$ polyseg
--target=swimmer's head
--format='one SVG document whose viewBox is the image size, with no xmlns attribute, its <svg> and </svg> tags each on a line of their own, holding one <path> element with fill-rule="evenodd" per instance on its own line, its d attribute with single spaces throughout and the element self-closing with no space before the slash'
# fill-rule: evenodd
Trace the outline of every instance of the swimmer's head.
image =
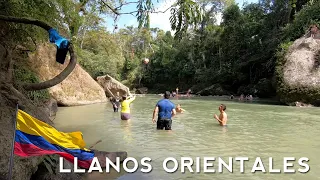
<svg viewBox="0 0 320 180">
<path fill-rule="evenodd" d="M 166 91 L 164 94 L 164 98 L 167 99 L 169 99 L 171 94 L 169 91 Z"/>
<path fill-rule="evenodd" d="M 226 105 L 222 104 L 219 106 L 219 110 L 221 111 L 225 111 L 226 109 Z"/>
<path fill-rule="evenodd" d="M 178 103 L 176 107 L 178 108 L 181 108 L 181 105 L 179 104 Z"/>
</svg>

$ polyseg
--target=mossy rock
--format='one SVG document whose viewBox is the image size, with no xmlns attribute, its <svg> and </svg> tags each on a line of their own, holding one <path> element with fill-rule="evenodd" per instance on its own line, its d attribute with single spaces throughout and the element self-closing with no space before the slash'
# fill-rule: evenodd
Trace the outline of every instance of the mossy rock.
<svg viewBox="0 0 320 180">
<path fill-rule="evenodd" d="M 302 37 L 293 42 L 283 43 L 280 49 L 277 54 L 276 74 L 277 80 L 277 93 L 280 98 L 280 101 L 289 105 L 297 101 L 308 104 L 319 106 L 320 104 L 320 69 L 318 64 L 317 64 L 320 52 L 320 41 L 312 38 L 308 38 Z"/>
</svg>

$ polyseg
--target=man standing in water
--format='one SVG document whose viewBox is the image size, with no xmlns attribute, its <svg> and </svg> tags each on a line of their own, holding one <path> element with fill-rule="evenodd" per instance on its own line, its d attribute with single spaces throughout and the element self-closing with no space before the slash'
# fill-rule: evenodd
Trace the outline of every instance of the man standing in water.
<svg viewBox="0 0 320 180">
<path fill-rule="evenodd" d="M 220 113 L 219 118 L 215 113 L 214 117 L 219 123 L 221 126 L 226 126 L 227 124 L 227 114 L 225 113 L 226 107 L 224 104 L 221 104 L 218 109 L 219 109 Z"/>
<path fill-rule="evenodd" d="M 130 120 L 130 106 L 131 102 L 135 100 L 136 96 L 131 97 L 127 98 L 126 96 L 123 96 L 121 104 L 121 120 Z"/>
<path fill-rule="evenodd" d="M 156 117 L 158 114 L 157 125 L 157 129 L 159 130 L 163 130 L 165 127 L 165 130 L 171 130 L 172 120 L 171 118 L 176 114 L 175 105 L 169 100 L 170 96 L 170 92 L 168 91 L 166 91 L 164 95 L 164 99 L 158 101 L 155 108 L 153 113 L 153 117 L 152 122 L 155 123 L 156 121 Z"/>
</svg>

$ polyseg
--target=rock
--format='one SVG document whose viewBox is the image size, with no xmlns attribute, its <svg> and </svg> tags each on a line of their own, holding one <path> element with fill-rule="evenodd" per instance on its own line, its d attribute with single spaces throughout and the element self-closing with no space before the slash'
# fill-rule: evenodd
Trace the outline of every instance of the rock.
<svg viewBox="0 0 320 180">
<path fill-rule="evenodd" d="M 320 57 L 319 59 L 320 51 L 320 40 L 314 39 L 312 37 L 308 38 L 302 37 L 293 42 L 293 43 L 278 59 L 278 64 L 276 68 L 277 80 L 277 91 L 281 101 L 287 104 L 293 103 L 297 101 L 302 102 L 306 104 L 311 104 L 316 105 L 320 100 L 320 72 L 319 65 Z"/>
<path fill-rule="evenodd" d="M 74 173 L 60 173 L 59 170 L 60 169 L 59 156 L 57 155 L 52 155 L 50 156 L 55 156 L 55 161 L 52 160 L 53 163 L 55 163 L 53 168 L 52 166 L 51 168 L 54 173 L 50 173 L 47 168 L 45 164 L 46 163 L 42 163 L 38 166 L 38 170 L 32 175 L 31 179 L 34 180 L 39 180 L 37 179 L 46 180 L 76 180 L 74 179 L 80 180 L 85 179 L 83 175 L 84 174 Z M 73 170 L 74 168 L 74 164 L 66 160 L 63 160 L 63 168 L 66 169 L 71 169 L 71 172 L 75 172 Z"/>
<path fill-rule="evenodd" d="M 116 158 L 118 157 L 120 158 L 120 162 L 123 162 L 127 157 L 127 152 L 109 152 L 94 150 L 93 148 L 93 150 L 96 158 L 97 157 L 99 161 L 101 167 L 106 167 L 106 157 L 107 157 L 114 163 L 116 162 Z"/>
<path fill-rule="evenodd" d="M 95 80 L 94 80 L 78 63 L 75 68 L 71 74 L 63 81 L 59 84 L 48 89 L 51 96 L 55 99 L 59 105 L 68 106 L 89 104 L 96 103 L 106 102 L 107 99 L 103 90 Z M 29 59 L 28 64 L 33 72 L 35 72 L 42 81 L 48 80 L 60 73 L 66 66 L 68 64 L 69 58 L 67 58 L 63 66 L 55 61 L 56 49 L 53 45 L 47 44 L 42 44 L 37 47 L 37 51 L 29 54 Z"/>
<path fill-rule="evenodd" d="M 49 117 L 55 116 L 58 110 L 58 105 L 56 100 L 51 98 L 52 99 L 50 99 L 46 102 L 45 103 L 45 110 L 47 113 Z"/>
<path fill-rule="evenodd" d="M 148 90 L 148 88 L 147 87 L 144 87 L 136 89 L 135 93 L 140 94 L 147 94 Z"/>
<path fill-rule="evenodd" d="M 104 75 L 106 76 L 99 76 L 97 77 L 97 81 L 102 87 L 105 91 L 108 97 L 113 96 L 107 91 L 110 90 L 113 95 L 117 95 L 118 92 L 119 94 L 119 96 L 127 95 L 131 95 L 130 94 L 129 88 L 121 83 L 115 79 L 108 75 Z"/>
</svg>

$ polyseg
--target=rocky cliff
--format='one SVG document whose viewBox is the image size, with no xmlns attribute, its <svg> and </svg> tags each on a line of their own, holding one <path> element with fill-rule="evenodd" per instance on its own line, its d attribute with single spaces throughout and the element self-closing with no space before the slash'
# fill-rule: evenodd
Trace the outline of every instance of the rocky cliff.
<svg viewBox="0 0 320 180">
<path fill-rule="evenodd" d="M 283 49 L 281 53 L 279 53 L 278 61 L 276 69 L 278 85 L 277 90 L 279 96 L 282 102 L 289 104 L 293 103 L 298 101 L 304 103 L 308 103 L 316 105 L 320 105 L 320 56 L 320 40 L 309 37 L 310 38 L 301 37 L 292 43 L 282 47 Z"/>
<path fill-rule="evenodd" d="M 64 81 L 57 85 L 49 89 L 50 95 L 56 100 L 59 105 L 68 106 L 89 104 L 96 103 L 106 102 L 107 101 L 104 90 L 101 87 L 90 75 L 77 64 L 73 71 Z M 63 66 L 55 61 L 55 57 L 56 51 L 54 46 L 49 44 L 43 44 L 37 47 L 37 51 L 29 55 L 29 65 L 32 70 L 37 74 L 39 78 L 43 81 L 50 79 L 61 72 L 65 67 L 69 63 L 67 59 Z"/>
</svg>

